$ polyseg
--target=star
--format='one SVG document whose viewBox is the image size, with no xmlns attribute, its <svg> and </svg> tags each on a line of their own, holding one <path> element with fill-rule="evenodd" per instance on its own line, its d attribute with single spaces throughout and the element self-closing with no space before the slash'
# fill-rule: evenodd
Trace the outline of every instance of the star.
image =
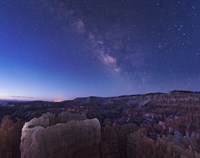
<svg viewBox="0 0 200 158">
<path fill-rule="evenodd" d="M 147 0 L 122 1 L 110 0 L 82 1 L 76 1 L 44 0 L 38 3 L 38 0 L 26 1 L 6 1 L 1 1 L 0 34 L 0 48 L 0 87 L 11 95 L 18 95 L 11 93 L 18 92 L 20 85 L 20 94 L 24 95 L 29 94 L 37 98 L 39 91 L 41 96 L 52 98 L 58 94 L 68 94 L 73 97 L 96 95 L 101 96 L 108 96 L 155 91 L 166 91 L 170 87 L 174 89 L 180 88 L 180 85 L 191 85 L 182 89 L 193 90 L 198 90 L 200 87 L 198 80 L 200 63 L 198 59 L 200 55 L 199 44 L 200 25 L 198 8 L 200 2 L 182 1 L 178 0 L 162 2 L 158 0 L 147 1 Z M 18 83 L 16 86 L 9 83 Z M 162 85 L 165 80 L 166 86 Z"/>
</svg>

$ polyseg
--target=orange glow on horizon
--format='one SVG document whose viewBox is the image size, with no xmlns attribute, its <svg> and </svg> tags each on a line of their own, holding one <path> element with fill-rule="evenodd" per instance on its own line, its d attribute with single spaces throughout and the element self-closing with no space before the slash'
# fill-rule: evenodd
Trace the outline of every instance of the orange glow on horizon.
<svg viewBox="0 0 200 158">
<path fill-rule="evenodd" d="M 53 99 L 53 102 L 61 102 L 67 99 L 64 98 L 62 97 L 57 97 Z"/>
</svg>

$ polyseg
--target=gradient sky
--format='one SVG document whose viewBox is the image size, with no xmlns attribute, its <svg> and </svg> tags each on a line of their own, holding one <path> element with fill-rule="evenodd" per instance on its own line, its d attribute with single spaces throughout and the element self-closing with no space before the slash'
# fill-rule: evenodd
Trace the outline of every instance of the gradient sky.
<svg viewBox="0 0 200 158">
<path fill-rule="evenodd" d="M 0 98 L 60 100 L 88 96 L 112 96 L 128 94 L 155 92 L 164 92 L 176 89 L 179 90 L 187 90 L 200 91 L 200 1 L 196 0 L 0 0 Z"/>
</svg>

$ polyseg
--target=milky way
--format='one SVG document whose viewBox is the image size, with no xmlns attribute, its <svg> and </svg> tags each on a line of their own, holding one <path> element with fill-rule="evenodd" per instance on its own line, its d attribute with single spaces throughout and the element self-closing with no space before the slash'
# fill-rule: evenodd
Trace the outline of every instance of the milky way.
<svg viewBox="0 0 200 158">
<path fill-rule="evenodd" d="M 0 98 L 12 98 L 12 96 L 21 96 L 39 99 L 56 100 L 69 99 L 81 96 L 89 96 L 93 95 L 102 96 L 108 96 L 154 92 L 164 92 L 176 89 L 179 90 L 188 90 L 199 91 L 200 87 L 200 47 L 199 43 L 200 33 L 200 2 L 196 1 L 178 0 L 169 1 L 159 0 L 70 0 L 33 0 L 29 1 L 21 0 L 1 0 L 0 7 Z"/>
</svg>

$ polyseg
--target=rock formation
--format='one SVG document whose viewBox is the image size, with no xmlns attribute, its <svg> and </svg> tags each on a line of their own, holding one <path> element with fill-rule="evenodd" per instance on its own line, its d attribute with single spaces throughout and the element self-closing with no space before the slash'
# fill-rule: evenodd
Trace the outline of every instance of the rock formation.
<svg viewBox="0 0 200 158">
<path fill-rule="evenodd" d="M 56 118 L 54 114 L 47 113 L 38 118 L 33 119 L 25 124 L 22 130 L 21 145 L 20 144 L 21 154 L 21 158 L 82 158 L 100 158 L 100 142 L 101 140 L 100 125 L 99 121 L 96 119 L 87 120 L 83 120 L 85 117 L 74 115 L 65 114 L 63 113 Z"/>
<path fill-rule="evenodd" d="M 128 136 L 128 140 L 127 144 L 128 148 L 127 152 L 128 158 L 178 158 L 200 158 L 199 147 L 200 146 L 195 146 L 198 144 L 194 144 L 195 140 L 191 140 L 195 138 L 187 138 L 181 137 L 178 135 L 158 138 L 158 140 L 154 140 L 146 136 L 146 130 L 144 129 L 137 130 L 139 131 L 133 133 Z"/>
<path fill-rule="evenodd" d="M 27 122 L 24 127 L 22 132 L 21 143 L 22 157 L 69 157 L 82 157 L 120 158 L 156 158 L 197 158 L 200 151 L 200 92 L 177 91 L 173 91 L 168 93 L 156 93 L 140 95 L 136 95 L 113 97 L 106 98 L 96 97 L 80 98 L 72 100 L 55 103 L 36 101 L 37 102 L 10 103 L 6 106 L 0 106 L 0 121 L 5 115 L 9 115 L 12 120 L 16 120 L 21 119 Z M 21 129 L 6 117 L 2 122 L 0 128 L 0 158 L 15 157 L 20 157 L 19 148 L 19 140 Z M 60 112 L 67 111 L 74 114 L 64 113 Z M 140 129 L 145 129 L 142 133 Z M 99 122 L 101 123 L 101 132 Z M 85 120 L 88 118 L 93 120 Z M 93 118 L 98 118 L 98 121 Z"/>
<path fill-rule="evenodd" d="M 131 124 L 126 124 L 128 125 L 116 126 L 112 127 L 108 126 L 109 127 L 103 127 L 102 130 L 102 158 L 126 158 L 127 156 L 127 137 L 128 135 L 136 130 L 136 128 L 135 126 Z"/>
<path fill-rule="evenodd" d="M 0 158 L 20 158 L 20 150 L 19 148 L 20 144 L 21 130 L 23 126 L 24 123 L 22 121 L 18 121 L 15 123 L 11 120 L 9 116 L 5 116 L 2 121 L 0 127 Z"/>
</svg>

